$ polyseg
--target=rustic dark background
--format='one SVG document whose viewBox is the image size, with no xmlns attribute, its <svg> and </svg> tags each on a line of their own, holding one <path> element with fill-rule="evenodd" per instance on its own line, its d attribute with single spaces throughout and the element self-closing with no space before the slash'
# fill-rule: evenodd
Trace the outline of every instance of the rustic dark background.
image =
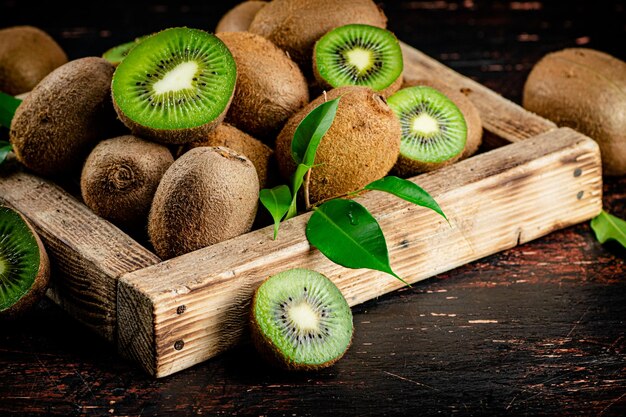
<svg viewBox="0 0 626 417">
<path fill-rule="evenodd" d="M 352 415 L 581 415 L 626 416 L 626 251 L 616 244 L 599 245 L 586 223 L 474 263 L 355 308 L 356 340 L 344 359 L 332 368 L 315 374 L 285 374 L 266 367 L 248 345 L 163 380 L 152 380 L 46 300 L 20 322 L 0 324 L 0 416 L 50 415 L 67 416 L 92 415 L 148 416 L 157 415 L 275 415 L 279 416 Z M 519 103 L 523 84 L 532 65 L 545 53 L 569 46 L 592 47 L 626 60 L 626 6 L 623 1 L 385 1 L 390 28 L 401 39 Z M 165 2 L 95 1 L 76 7 L 66 1 L 38 2 L 0 0 L 0 27 L 22 24 L 37 25 L 50 33 L 73 58 L 100 54 L 111 46 L 166 27 L 181 25 L 212 30 L 221 14 L 237 2 Z M 605 207 L 626 219 L 626 178 L 605 180 Z"/>
</svg>

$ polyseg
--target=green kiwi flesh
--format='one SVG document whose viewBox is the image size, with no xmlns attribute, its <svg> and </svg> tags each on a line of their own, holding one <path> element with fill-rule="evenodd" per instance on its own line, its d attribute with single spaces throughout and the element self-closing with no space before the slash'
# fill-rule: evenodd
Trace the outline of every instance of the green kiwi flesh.
<svg viewBox="0 0 626 417">
<path fill-rule="evenodd" d="M 146 141 L 131 135 L 126 135 L 101 141 L 92 151 L 87 159 L 83 168 L 80 183 L 82 196 L 85 204 L 101 217 L 128 229 L 145 228 L 151 203 L 155 192 L 164 173 L 174 161 L 172 154 L 165 146 L 155 143 Z"/>
<path fill-rule="evenodd" d="M 44 77 L 57 68 L 67 62 L 67 56 L 61 48 L 48 34 L 37 28 L 30 26 L 16 26 L 0 30 L 0 91 L 12 95 L 17 95 L 32 90 Z"/>
<path fill-rule="evenodd" d="M 307 269 L 293 269 L 278 273 L 264 281 L 256 291 L 252 302 L 251 327 L 254 343 L 263 356 L 280 367 L 291 370 L 315 370 L 330 366 L 342 357 L 350 346 L 353 334 L 353 320 L 349 305 L 336 285 L 322 274 Z"/>
<path fill-rule="evenodd" d="M 388 99 L 388 104 L 400 121 L 402 129 L 402 137 L 400 149 L 400 155 L 394 169 L 403 176 L 408 176 L 435 169 L 459 159 L 465 148 L 467 137 L 467 126 L 463 115 L 457 106 L 445 95 L 432 87 L 424 86 L 416 86 L 403 89 L 392 95 Z"/>
<path fill-rule="evenodd" d="M 149 35 L 137 38 L 133 41 L 127 42 L 120 45 L 115 46 L 106 51 L 102 56 L 105 59 L 115 66 L 119 65 L 132 49 L 137 45 L 147 38 Z"/>
<path fill-rule="evenodd" d="M 323 85 L 331 88 L 349 85 L 357 85 L 369 87 L 376 91 L 383 91 L 396 83 L 396 91 L 399 86 L 397 80 L 401 77 L 403 69 L 403 61 L 402 52 L 398 41 L 392 33 L 384 29 L 372 26 L 360 24 L 352 24 L 339 27 L 329 32 L 318 41 L 314 48 L 314 72 L 318 81 Z"/>
<path fill-rule="evenodd" d="M 222 121 L 228 109 L 234 92 L 237 75 L 236 64 L 230 52 L 223 42 L 213 35 L 201 30 L 186 28 L 171 28 L 150 36 L 132 49 L 116 69 L 112 84 L 112 91 L 114 106 L 121 120 L 135 135 L 165 143 L 180 144 L 201 140 Z"/>
<path fill-rule="evenodd" d="M 45 250 L 41 241 L 32 227 L 22 215 L 15 211 L 6 207 L 0 206 L 0 317 L 13 317 L 26 311 L 37 301 L 41 298 L 47 287 L 49 279 L 49 261 Z"/>
</svg>

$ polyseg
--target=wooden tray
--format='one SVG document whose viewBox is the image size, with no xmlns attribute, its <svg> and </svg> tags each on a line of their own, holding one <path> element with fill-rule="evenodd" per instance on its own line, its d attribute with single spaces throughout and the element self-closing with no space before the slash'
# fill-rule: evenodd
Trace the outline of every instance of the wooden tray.
<svg viewBox="0 0 626 417">
<path fill-rule="evenodd" d="M 0 173 L 0 202 L 18 209 L 28 217 L 41 235 L 53 262 L 53 283 L 47 295 L 74 317 L 116 346 L 121 355 L 135 360 L 154 377 L 166 376 L 213 357 L 245 339 L 249 302 L 254 289 L 266 277 L 285 269 L 299 267 L 314 269 L 332 278 L 352 306 L 400 288 L 402 284 L 391 276 L 374 271 L 345 269 L 331 262 L 309 245 L 304 233 L 309 214 L 304 214 L 284 223 L 278 241 L 273 241 L 271 228 L 261 229 L 222 243 L 164 262 L 110 223 L 98 217 L 79 201 L 55 184 L 22 171 L 14 164 L 8 164 Z M 451 227 L 433 212 L 378 192 L 370 192 L 358 198 L 377 218 L 385 234 L 390 250 L 391 263 L 397 273 L 411 283 L 415 282 L 594 217 L 600 212 L 602 185 L 600 152 L 594 141 L 570 129 L 559 129 L 552 123 L 526 111 L 483 86 L 461 75 L 404 44 L 406 79 L 436 78 L 465 93 L 479 109 L 485 129 L 485 142 L 495 149 L 451 166 L 412 179 L 434 196 L 450 219 Z"/>
</svg>

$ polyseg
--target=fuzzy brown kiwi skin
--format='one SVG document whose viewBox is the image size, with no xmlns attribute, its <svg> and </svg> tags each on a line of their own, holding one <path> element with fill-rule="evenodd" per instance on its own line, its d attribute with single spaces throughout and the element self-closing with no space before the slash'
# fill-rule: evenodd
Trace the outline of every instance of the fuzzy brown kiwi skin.
<svg viewBox="0 0 626 417">
<path fill-rule="evenodd" d="M 225 32 L 216 35 L 229 48 L 237 65 L 238 79 L 230 109 L 226 117 L 227 122 L 261 140 L 271 143 L 280 129 L 288 118 L 309 102 L 309 95 L 306 79 L 296 64 L 280 49 L 263 37 L 245 32 Z"/>
<path fill-rule="evenodd" d="M 250 25 L 249 31 L 265 37 L 287 52 L 308 76 L 312 67 L 312 55 L 314 43 L 326 33 L 334 28 L 348 24 L 366 24 L 382 28 L 386 27 L 387 20 L 384 14 L 372 0 L 274 0 L 259 11 Z"/>
<path fill-rule="evenodd" d="M 224 14 L 216 26 L 215 33 L 228 32 L 242 32 L 247 31 L 252 21 L 260 9 L 268 3 L 264 1 L 244 1 L 234 7 Z"/>
<path fill-rule="evenodd" d="M 136 136 L 152 140 L 163 144 L 182 145 L 202 140 L 207 135 L 215 129 L 224 119 L 232 102 L 233 96 L 231 95 L 230 99 L 221 114 L 214 120 L 204 125 L 182 129 L 174 129 L 170 130 L 162 129 L 154 129 L 140 124 L 125 115 L 113 99 L 113 106 L 119 118 L 130 130 Z"/>
<path fill-rule="evenodd" d="M 249 231 L 255 218 L 258 204 L 259 188 L 258 177 L 253 164 L 245 157 L 227 148 L 221 147 L 199 147 L 190 150 L 172 164 L 163 177 L 154 196 L 149 216 L 148 227 L 148 234 L 157 254 L 163 259 L 169 259 L 237 236 Z"/>
<path fill-rule="evenodd" d="M 17 318 L 21 316 L 31 309 L 44 295 L 50 280 L 50 262 L 45 248 L 39 236 L 32 225 L 24 215 L 16 211 L 25 223 L 36 240 L 40 256 L 40 260 L 38 272 L 33 284 L 25 295 L 12 306 L 0 313 L 0 318 L 9 320 Z"/>
<path fill-rule="evenodd" d="M 191 149 L 202 146 L 222 147 L 226 147 L 248 158 L 256 168 L 261 188 L 266 188 L 268 183 L 272 184 L 276 181 L 274 173 L 277 169 L 275 166 L 275 161 L 273 156 L 274 152 L 269 146 L 231 125 L 226 123 L 222 123 L 201 142 L 197 142 L 184 146 L 181 151 L 181 155 Z"/>
<path fill-rule="evenodd" d="M 386 175 L 396 162 L 399 152 L 401 136 L 401 128 L 400 123 L 381 95 L 366 87 L 349 86 L 334 89 L 319 97 L 293 116 L 287 123 L 277 138 L 275 153 L 283 178 L 290 178 L 296 167 L 291 155 L 291 142 L 296 128 L 308 113 L 326 100 L 331 100 L 341 97 L 334 121 L 318 147 L 315 162 L 316 166 L 311 172 L 309 194 L 312 203 L 320 201 L 360 189 L 369 183 Z"/>
<path fill-rule="evenodd" d="M 81 180 L 81 193 L 84 201 L 96 214 L 120 226 L 133 229 L 140 227 L 145 227 L 152 200 L 162 176 L 174 161 L 171 153 L 165 146 L 143 140 L 131 135 L 125 135 L 100 142 L 92 151 L 86 161 L 82 171 Z"/>
<path fill-rule="evenodd" d="M 416 80 L 405 80 L 401 88 L 406 88 L 414 86 L 428 86 L 436 89 L 441 92 L 446 96 L 459 108 L 465 119 L 467 127 L 467 136 L 465 148 L 459 160 L 462 160 L 474 155 L 482 143 L 483 131 L 482 121 L 478 110 L 467 96 L 459 90 L 455 89 L 440 81 L 433 79 L 420 79 Z"/>
<path fill-rule="evenodd" d="M 249 315 L 249 326 L 251 337 L 253 344 L 260 355 L 264 359 L 270 364 L 281 369 L 291 371 L 314 372 L 333 365 L 344 356 L 351 346 L 354 337 L 352 337 L 343 353 L 335 358 L 322 364 L 312 365 L 296 363 L 280 353 L 280 349 L 268 338 L 261 332 L 258 324 L 254 315 L 254 310 L 258 294 L 258 287 L 254 294 Z"/>
<path fill-rule="evenodd" d="M 28 168 L 41 175 L 50 176 L 69 172 L 80 167 L 86 156 L 99 140 L 108 136 L 110 132 L 119 127 L 112 109 L 110 88 L 114 67 L 104 59 L 95 57 L 87 57 L 70 62 L 58 68 L 42 80 L 23 101 L 17 109 L 11 124 L 10 140 L 17 159 Z"/>
<path fill-rule="evenodd" d="M 17 26 L 0 30 L 0 90 L 8 94 L 16 95 L 30 91 L 46 76 L 55 69 L 67 62 L 67 56 L 61 48 L 48 34 L 37 28 L 30 26 Z"/>
<path fill-rule="evenodd" d="M 626 175 L 626 111 L 622 111 L 626 106 L 626 63 L 610 55 L 595 50 L 583 48 L 571 48 L 548 54 L 534 66 L 524 86 L 523 105 L 526 109 L 553 121 L 560 126 L 567 126 L 579 131 L 597 141 L 601 149 L 604 175 L 619 176 Z"/>
</svg>

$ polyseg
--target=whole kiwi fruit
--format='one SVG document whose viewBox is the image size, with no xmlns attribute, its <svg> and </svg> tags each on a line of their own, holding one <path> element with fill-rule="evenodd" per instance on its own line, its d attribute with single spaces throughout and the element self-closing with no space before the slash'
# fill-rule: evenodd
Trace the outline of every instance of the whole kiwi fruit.
<svg viewBox="0 0 626 417">
<path fill-rule="evenodd" d="M 440 81 L 433 79 L 420 79 L 416 80 L 404 80 L 402 88 L 417 86 L 428 86 L 437 89 L 449 98 L 459 109 L 464 116 L 467 127 L 467 136 L 465 148 L 459 160 L 462 160 L 474 155 L 482 143 L 483 129 L 482 122 L 478 110 L 467 96 L 459 90 L 455 89 Z"/>
<path fill-rule="evenodd" d="M 366 87 L 348 86 L 334 89 L 319 97 L 293 116 L 287 123 L 277 138 L 276 149 L 276 157 L 282 175 L 287 179 L 292 175 L 296 167 L 291 155 L 291 144 L 295 131 L 302 120 L 316 107 L 324 102 L 340 97 L 335 119 L 318 147 L 315 160 L 316 167 L 311 170 L 309 194 L 312 203 L 357 190 L 371 182 L 385 176 L 394 165 L 398 157 L 401 137 L 401 128 L 400 123 L 381 95 Z"/>
<path fill-rule="evenodd" d="M 169 150 L 163 145 L 145 141 L 132 135 L 127 135 L 101 141 L 92 151 L 88 157 L 83 168 L 80 183 L 83 200 L 96 214 L 125 228 L 134 229 L 145 227 L 153 196 L 164 173 L 174 161 L 173 157 Z"/>
<path fill-rule="evenodd" d="M 604 174 L 612 176 L 626 175 L 626 106 L 626 62 L 599 51 L 583 48 L 571 48 L 548 54 L 533 67 L 524 87 L 523 106 L 527 109 L 551 120 L 560 126 L 567 126 L 579 131 L 598 142 L 602 156 Z"/>
<path fill-rule="evenodd" d="M 0 30 L 0 91 L 13 95 L 17 95 L 31 90 L 47 75 L 55 69 L 67 62 L 67 56 L 58 44 L 45 32 L 32 26 L 16 26 Z"/>
<path fill-rule="evenodd" d="M 246 32 L 230 32 L 217 35 L 231 51 L 237 65 L 238 78 L 234 96 L 225 120 L 261 140 L 272 141 L 286 120 L 309 101 L 309 93 L 306 80 L 299 68 L 285 53 L 265 38 Z"/>
<path fill-rule="evenodd" d="M 190 150 L 172 164 L 163 177 L 154 196 L 149 216 L 148 229 L 149 236 L 156 252 L 162 259 L 169 259 L 240 235 L 249 231 L 254 221 L 258 205 L 259 187 L 258 177 L 253 164 L 245 157 L 227 148 L 221 147 L 199 147 Z"/>
<path fill-rule="evenodd" d="M 89 151 L 118 124 L 116 120 L 111 101 L 111 83 L 114 67 L 104 59 L 95 57 L 88 57 L 69 62 L 53 71 L 40 82 L 24 100 L 17 109 L 11 124 L 10 140 L 17 159 L 28 168 L 42 175 L 51 175 L 65 173 L 81 165 Z"/>
<path fill-rule="evenodd" d="M 307 75 L 311 73 L 313 48 L 315 42 L 331 29 L 348 24 L 365 24 L 382 28 L 386 27 L 387 20 L 384 14 L 372 0 L 274 0 L 261 9 L 256 15 L 249 27 L 249 31 L 267 38 L 279 47 L 287 52 L 292 59 L 299 65 Z"/>
<path fill-rule="evenodd" d="M 247 31 L 253 19 L 261 8 L 262 8 L 268 3 L 264 1 L 244 1 L 234 7 L 224 14 L 216 26 L 215 33 L 226 32 L 240 32 Z"/>
<path fill-rule="evenodd" d="M 273 155 L 273 150 L 267 145 L 233 126 L 226 123 L 221 123 L 213 132 L 209 133 L 205 141 L 193 143 L 182 148 L 183 153 L 198 146 L 226 147 L 248 158 L 254 165 L 258 175 L 260 187 L 265 188 L 270 180 L 274 177 L 273 173 L 276 168 Z"/>
<path fill-rule="evenodd" d="M 45 249 L 39 237 L 30 223 L 21 213 L 4 206 L 0 206 L 0 318 L 14 318 L 29 310 L 44 294 L 49 282 L 50 274 L 49 260 Z"/>
</svg>

